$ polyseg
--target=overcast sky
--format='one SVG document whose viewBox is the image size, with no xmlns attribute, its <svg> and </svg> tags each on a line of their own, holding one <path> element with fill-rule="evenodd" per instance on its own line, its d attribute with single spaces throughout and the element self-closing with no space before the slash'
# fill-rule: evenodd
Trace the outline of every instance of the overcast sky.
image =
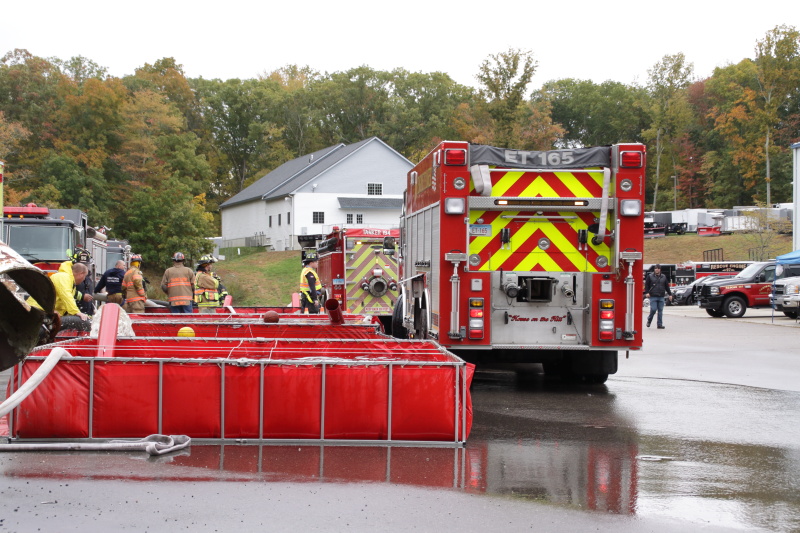
<svg viewBox="0 0 800 533">
<path fill-rule="evenodd" d="M 550 79 L 572 78 L 645 84 L 648 70 L 665 55 L 683 52 L 694 65 L 696 77 L 710 77 L 714 68 L 754 56 L 755 43 L 776 25 L 787 24 L 800 28 L 800 13 L 796 1 L 672 0 L 668 2 L 495 0 L 484 2 L 476 1 L 406 0 L 395 2 L 284 0 L 278 2 L 142 0 L 131 2 L 96 0 L 69 2 L 48 0 L 30 1 L 17 0 L 3 4 L 0 32 L 0 55 L 19 47 L 39 56 L 66 59 L 80 55 L 108 68 L 111 76 L 131 75 L 136 68 L 164 57 L 174 57 L 188 77 L 221 78 L 253 78 L 288 64 L 307 65 L 320 72 L 342 71 L 365 64 L 380 71 L 401 67 L 413 72 L 444 71 L 459 83 L 476 86 L 475 74 L 484 58 L 512 47 L 532 51 L 539 65 L 530 88 L 534 89 Z"/>
</svg>

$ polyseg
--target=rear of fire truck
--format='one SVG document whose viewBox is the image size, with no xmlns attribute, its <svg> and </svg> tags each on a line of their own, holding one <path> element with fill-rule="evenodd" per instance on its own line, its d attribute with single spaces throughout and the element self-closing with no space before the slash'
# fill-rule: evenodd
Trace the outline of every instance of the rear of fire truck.
<svg viewBox="0 0 800 533">
<path fill-rule="evenodd" d="M 397 261 L 395 255 L 395 243 L 399 236 L 399 229 L 363 228 L 334 228 L 318 246 L 317 251 L 319 259 L 318 273 L 325 288 L 327 296 L 338 300 L 342 309 L 355 314 L 366 314 L 378 317 L 387 329 L 389 325 L 395 301 L 399 293 Z"/>
<path fill-rule="evenodd" d="M 643 200 L 645 185 L 645 147 L 640 144 L 541 152 L 521 151 L 445 140 L 409 173 L 401 227 L 401 294 L 392 319 L 394 335 L 434 339 L 467 360 L 479 363 L 542 363 L 546 374 L 558 374 L 565 378 L 600 383 L 617 370 L 617 352 L 641 349 Z"/>
</svg>

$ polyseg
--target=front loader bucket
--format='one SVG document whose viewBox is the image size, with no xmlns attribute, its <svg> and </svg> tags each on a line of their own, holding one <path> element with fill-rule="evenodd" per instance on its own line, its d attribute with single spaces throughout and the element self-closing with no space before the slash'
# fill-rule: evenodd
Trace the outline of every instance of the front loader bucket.
<svg viewBox="0 0 800 533">
<path fill-rule="evenodd" d="M 41 327 L 46 316 L 52 313 L 55 305 L 55 291 L 53 285 L 42 271 L 32 265 L 3 242 L 0 242 L 0 371 L 5 370 L 22 361 L 37 344 Z M 31 296 L 44 308 L 45 312 L 30 306 L 25 301 L 23 292 Z"/>
</svg>

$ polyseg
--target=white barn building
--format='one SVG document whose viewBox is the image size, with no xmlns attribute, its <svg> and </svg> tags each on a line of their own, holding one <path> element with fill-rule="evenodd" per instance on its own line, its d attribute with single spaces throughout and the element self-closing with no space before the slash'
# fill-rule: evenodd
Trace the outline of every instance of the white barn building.
<svg viewBox="0 0 800 533">
<path fill-rule="evenodd" d="M 223 247 L 248 246 L 263 246 L 270 250 L 298 250 L 305 246 L 314 246 L 315 241 L 331 231 L 332 226 L 389 228 L 398 227 L 407 172 L 413 167 L 412 163 L 377 137 L 373 137 L 351 145 L 338 144 L 298 158 L 285 163 L 220 205 Z"/>
</svg>

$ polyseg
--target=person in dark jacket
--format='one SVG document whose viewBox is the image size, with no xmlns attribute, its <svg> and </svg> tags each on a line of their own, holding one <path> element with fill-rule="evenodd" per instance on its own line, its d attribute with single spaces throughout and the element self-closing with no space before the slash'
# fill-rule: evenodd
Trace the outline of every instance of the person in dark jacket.
<svg viewBox="0 0 800 533">
<path fill-rule="evenodd" d="M 122 283 L 125 273 L 125 261 L 119 260 L 115 265 L 115 267 L 107 270 L 102 276 L 95 289 L 98 293 L 105 288 L 107 293 L 106 302 L 122 305 L 123 296 L 122 293 Z"/>
<path fill-rule="evenodd" d="M 650 311 L 646 325 L 650 328 L 654 314 L 658 313 L 657 320 L 657 329 L 665 329 L 663 322 L 663 311 L 665 304 L 665 299 L 667 296 L 672 300 L 671 290 L 666 275 L 662 274 L 660 265 L 656 264 L 653 273 L 648 273 L 645 280 L 645 296 L 650 298 Z"/>
</svg>

